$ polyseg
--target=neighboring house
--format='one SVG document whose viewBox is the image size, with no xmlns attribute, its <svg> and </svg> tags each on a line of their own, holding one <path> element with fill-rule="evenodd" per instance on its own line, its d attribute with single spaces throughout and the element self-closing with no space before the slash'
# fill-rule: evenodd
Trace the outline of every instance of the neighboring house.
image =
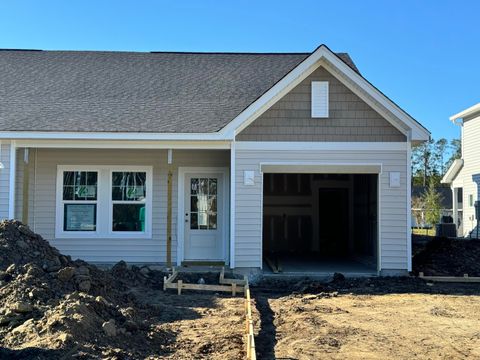
<svg viewBox="0 0 480 360">
<path fill-rule="evenodd" d="M 311 53 L 272 54 L 228 53 L 151 53 L 44 51 L 0 51 L 0 160 L 5 168 L 0 170 L 0 217 L 21 219 L 63 252 L 92 262 L 111 263 L 120 260 L 141 263 L 205 264 L 224 263 L 233 268 L 262 268 L 264 259 L 281 261 L 285 271 L 364 271 L 397 274 L 411 269 L 410 162 L 411 145 L 429 139 L 429 132 L 364 78 L 347 54 L 335 54 L 323 45 Z"/>
<path fill-rule="evenodd" d="M 461 126 L 461 140 L 462 158 L 454 161 L 443 178 L 441 183 L 450 184 L 453 196 L 454 222 L 458 225 L 462 224 L 461 231 L 457 235 L 466 237 L 470 236 L 477 237 L 477 220 L 475 216 L 475 201 L 480 200 L 480 103 L 479 103 L 449 118 L 455 124 Z"/>
<path fill-rule="evenodd" d="M 440 202 L 441 216 L 453 216 L 452 199 L 452 192 L 449 187 L 441 186 L 436 187 L 436 191 L 440 196 Z M 435 226 L 435 224 L 426 224 L 425 219 L 425 209 L 412 206 L 412 226 L 415 227 Z M 416 198 L 423 198 L 424 194 L 428 191 L 428 186 L 412 186 L 412 200 Z M 418 215 L 418 219 L 422 219 L 423 220 L 419 223 L 416 222 L 417 216 L 414 215 Z M 438 222 L 440 222 L 442 218 L 438 218 Z M 413 200 L 412 203 L 416 203 Z"/>
</svg>

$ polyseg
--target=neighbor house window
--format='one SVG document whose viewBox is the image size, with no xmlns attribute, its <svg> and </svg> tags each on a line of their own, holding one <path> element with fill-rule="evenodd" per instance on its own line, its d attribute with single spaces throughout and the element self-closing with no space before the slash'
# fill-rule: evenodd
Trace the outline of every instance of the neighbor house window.
<svg viewBox="0 0 480 360">
<path fill-rule="evenodd" d="M 98 174 L 96 171 L 63 171 L 62 201 L 64 214 L 63 227 L 63 231 L 95 231 L 97 220 L 97 196 Z"/>
<path fill-rule="evenodd" d="M 139 238 L 151 238 L 152 178 L 152 167 L 138 166 L 67 166 L 59 165 L 57 169 L 57 198 L 55 237 L 60 238 L 126 238 L 130 237 Z"/>
<path fill-rule="evenodd" d="M 145 232 L 146 181 L 146 172 L 126 172 L 114 171 L 112 174 L 112 231 L 129 232 Z"/>
<path fill-rule="evenodd" d="M 329 118 L 329 86 L 328 81 L 312 81 L 311 86 L 311 114 L 312 118 Z"/>
</svg>

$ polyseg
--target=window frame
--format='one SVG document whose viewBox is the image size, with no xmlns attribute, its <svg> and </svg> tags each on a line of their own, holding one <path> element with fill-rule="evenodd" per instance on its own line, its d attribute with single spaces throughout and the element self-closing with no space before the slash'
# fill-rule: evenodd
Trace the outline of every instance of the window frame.
<svg viewBox="0 0 480 360">
<path fill-rule="evenodd" d="M 150 236 L 147 234 L 151 234 L 151 195 L 152 190 L 151 183 L 152 179 L 151 172 L 151 168 L 141 167 L 135 167 L 130 166 L 126 167 L 121 167 L 117 168 L 111 167 L 109 170 L 109 216 L 108 231 L 111 237 L 125 237 L 130 238 L 135 237 Z M 113 185 L 113 172 L 146 172 L 146 178 L 145 180 L 146 184 L 145 188 L 146 194 L 145 201 L 141 201 L 137 200 L 133 201 L 123 200 L 113 200 L 113 195 L 112 191 Z M 145 204 L 145 209 L 146 213 L 145 220 L 145 231 L 113 231 L 113 206 L 116 204 Z"/>
<path fill-rule="evenodd" d="M 121 238 L 152 239 L 152 217 L 153 185 L 152 166 L 116 165 L 57 165 L 56 209 L 55 228 L 55 238 L 61 239 L 90 238 L 121 239 Z M 112 176 L 113 172 L 146 172 L 145 225 L 145 231 L 133 232 L 124 232 L 112 231 L 113 210 L 112 191 Z M 63 174 L 68 171 L 88 171 L 97 172 L 97 200 L 88 203 L 96 202 L 96 231 L 64 231 L 64 217 L 65 213 L 63 197 Z"/>
</svg>

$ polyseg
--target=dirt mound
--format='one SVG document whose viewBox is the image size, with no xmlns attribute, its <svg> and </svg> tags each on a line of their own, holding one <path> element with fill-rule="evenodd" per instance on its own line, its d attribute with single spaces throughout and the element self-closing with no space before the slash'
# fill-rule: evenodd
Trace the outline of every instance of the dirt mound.
<svg viewBox="0 0 480 360">
<path fill-rule="evenodd" d="M 463 274 L 468 274 L 471 276 L 480 276 L 480 241 L 476 240 L 465 240 L 442 238 L 434 238 L 420 251 L 413 257 L 413 269 L 415 273 L 424 272 L 425 275 L 438 276 L 436 275 L 455 276 L 463 276 Z"/>
<path fill-rule="evenodd" d="M 104 271 L 83 261 L 74 261 L 69 257 L 61 254 L 39 235 L 33 233 L 28 227 L 17 221 L 2 221 L 0 225 L 0 357 L 19 358 L 68 358 L 72 356 L 91 358 L 143 358 L 152 353 L 159 356 L 168 353 L 168 347 L 171 337 L 168 331 L 150 333 L 152 323 L 161 312 L 161 307 L 153 307 L 140 303 L 129 289 L 137 285 L 153 281 L 145 269 L 129 268 L 123 261 L 110 270 Z"/>
</svg>

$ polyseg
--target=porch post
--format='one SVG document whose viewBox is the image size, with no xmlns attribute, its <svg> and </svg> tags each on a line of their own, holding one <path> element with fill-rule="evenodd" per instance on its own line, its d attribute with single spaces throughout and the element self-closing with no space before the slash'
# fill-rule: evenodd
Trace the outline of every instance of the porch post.
<svg viewBox="0 0 480 360">
<path fill-rule="evenodd" d="M 167 154 L 168 173 L 167 176 L 167 254 L 166 259 L 167 267 L 170 268 L 172 267 L 172 251 L 171 247 L 172 239 L 172 177 L 173 173 L 172 171 L 173 153 L 173 149 L 168 149 Z"/>
<path fill-rule="evenodd" d="M 9 177 L 9 199 L 8 218 L 12 220 L 15 216 L 15 184 L 16 162 L 16 144 L 13 139 L 10 144 L 10 165 L 9 170 L 10 168 Z"/>
<path fill-rule="evenodd" d="M 15 216 L 15 177 L 17 157 L 17 147 L 13 139 L 10 144 L 10 156 L 9 177 L 8 184 L 9 188 L 8 197 L 8 218 L 12 220 Z"/>
<path fill-rule="evenodd" d="M 236 182 L 235 177 L 236 179 L 235 152 L 235 140 L 231 141 L 230 154 L 230 268 L 235 268 L 235 209 L 236 197 L 235 199 L 236 188 L 235 186 Z"/>
</svg>

